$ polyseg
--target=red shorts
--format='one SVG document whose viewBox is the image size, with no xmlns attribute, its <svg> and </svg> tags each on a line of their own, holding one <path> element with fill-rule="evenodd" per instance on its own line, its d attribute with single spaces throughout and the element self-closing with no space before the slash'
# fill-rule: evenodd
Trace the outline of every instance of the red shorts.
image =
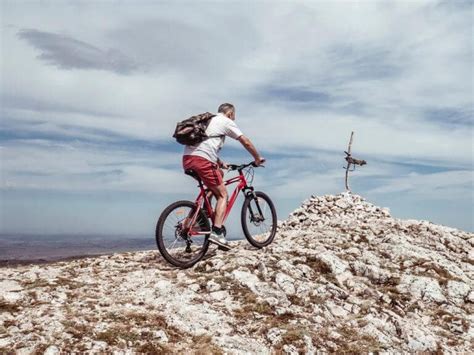
<svg viewBox="0 0 474 355">
<path fill-rule="evenodd" d="M 207 187 L 212 187 L 220 185 L 223 183 L 223 170 L 219 169 L 218 165 L 202 157 L 198 156 L 188 155 L 183 155 L 183 167 L 185 170 L 190 169 L 194 170 L 199 176 L 203 182 Z"/>
</svg>

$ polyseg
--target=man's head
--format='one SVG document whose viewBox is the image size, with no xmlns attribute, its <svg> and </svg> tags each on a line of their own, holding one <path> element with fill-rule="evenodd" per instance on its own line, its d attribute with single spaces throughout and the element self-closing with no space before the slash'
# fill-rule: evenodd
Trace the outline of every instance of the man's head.
<svg viewBox="0 0 474 355">
<path fill-rule="evenodd" d="M 229 103 L 224 103 L 220 105 L 218 109 L 218 113 L 221 113 L 229 118 L 233 120 L 235 120 L 235 106 Z"/>
</svg>

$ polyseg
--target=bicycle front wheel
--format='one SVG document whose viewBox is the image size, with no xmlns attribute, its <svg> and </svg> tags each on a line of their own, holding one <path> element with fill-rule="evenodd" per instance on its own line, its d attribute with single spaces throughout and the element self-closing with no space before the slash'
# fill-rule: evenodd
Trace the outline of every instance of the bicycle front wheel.
<svg viewBox="0 0 474 355">
<path fill-rule="evenodd" d="M 273 203 L 269 197 L 263 192 L 257 191 L 254 196 L 247 196 L 243 204 L 241 214 L 241 222 L 244 234 L 250 244 L 258 248 L 264 247 L 270 244 L 273 240 L 275 236 L 277 228 L 277 214 Z"/>
<path fill-rule="evenodd" d="M 156 240 L 159 251 L 166 260 L 173 265 L 182 268 L 187 268 L 192 266 L 204 256 L 209 246 L 208 234 L 203 234 L 190 236 L 188 232 L 190 228 L 195 231 L 210 231 L 210 225 L 209 220 L 204 214 L 202 210 L 200 210 L 193 226 L 189 226 L 191 220 L 194 214 L 196 206 L 192 201 L 178 201 L 167 207 L 162 213 L 157 223 L 156 230 Z"/>
</svg>

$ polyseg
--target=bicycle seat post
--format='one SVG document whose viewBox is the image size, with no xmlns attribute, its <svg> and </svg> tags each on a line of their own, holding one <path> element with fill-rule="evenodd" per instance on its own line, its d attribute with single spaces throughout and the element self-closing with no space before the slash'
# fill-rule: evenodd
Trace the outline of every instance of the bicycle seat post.
<svg viewBox="0 0 474 355">
<path fill-rule="evenodd" d="M 199 186 L 203 191 L 204 189 L 204 187 L 201 179 L 197 173 L 192 169 L 186 169 L 185 172 L 185 174 L 192 177 L 199 182 Z"/>
</svg>

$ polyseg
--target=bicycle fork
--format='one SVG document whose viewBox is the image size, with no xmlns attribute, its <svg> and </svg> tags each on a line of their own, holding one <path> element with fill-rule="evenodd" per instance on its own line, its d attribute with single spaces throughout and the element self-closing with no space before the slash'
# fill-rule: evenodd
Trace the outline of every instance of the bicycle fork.
<svg viewBox="0 0 474 355">
<path fill-rule="evenodd" d="M 252 198 L 255 202 L 255 204 L 257 208 L 258 215 L 256 216 L 254 212 L 250 203 L 249 202 L 249 207 L 250 217 L 251 215 L 250 221 L 255 223 L 259 223 L 264 221 L 263 213 L 258 202 L 258 198 L 255 193 L 253 187 L 249 187 L 246 189 L 250 190 L 245 192 L 246 199 L 247 198 Z"/>
</svg>

